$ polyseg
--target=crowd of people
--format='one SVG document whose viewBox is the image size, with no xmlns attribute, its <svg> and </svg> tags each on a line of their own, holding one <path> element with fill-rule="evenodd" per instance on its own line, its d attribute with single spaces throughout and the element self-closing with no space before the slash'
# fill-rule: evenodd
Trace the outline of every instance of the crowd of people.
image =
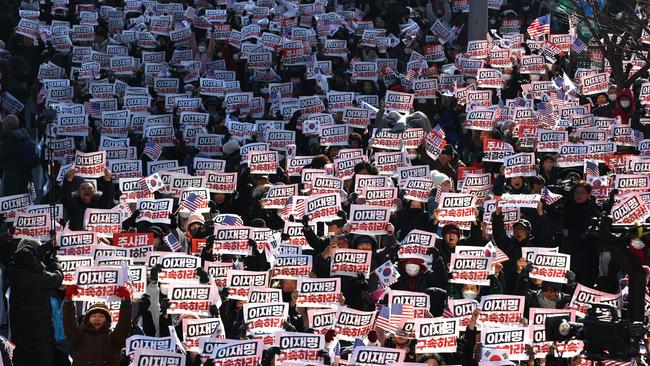
<svg viewBox="0 0 650 366">
<path fill-rule="evenodd" d="M 631 53 L 623 56 L 625 75 L 638 78 L 629 86 L 617 85 L 602 49 L 582 20 L 533 0 L 489 0 L 486 37 L 469 41 L 470 0 L 353 0 L 11 1 L 0 12 L 0 183 L 0 275 L 4 295 L 0 303 L 2 365 L 435 365 L 587 365 L 581 339 L 557 342 L 545 336 L 544 318 L 560 314 L 575 320 L 585 317 L 592 303 L 613 305 L 623 317 L 644 321 L 637 307 L 650 275 L 649 237 L 642 232 L 650 211 L 646 105 L 650 95 L 647 73 Z M 633 3 L 606 7 L 612 16 Z M 621 363 L 646 363 L 642 353 Z"/>
</svg>

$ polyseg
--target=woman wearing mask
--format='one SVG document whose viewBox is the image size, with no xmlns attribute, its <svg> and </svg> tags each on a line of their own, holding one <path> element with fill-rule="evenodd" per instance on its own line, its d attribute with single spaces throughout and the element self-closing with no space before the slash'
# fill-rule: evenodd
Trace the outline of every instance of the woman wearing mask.
<svg viewBox="0 0 650 366">
<path fill-rule="evenodd" d="M 390 287 L 394 290 L 400 290 L 418 292 L 422 292 L 428 288 L 433 287 L 442 288 L 446 288 L 447 284 L 447 278 L 448 274 L 447 269 L 438 252 L 434 247 L 431 255 L 432 259 L 431 270 L 429 270 L 422 259 L 409 258 L 407 259 L 399 259 L 398 268 L 400 275 L 399 281 Z"/>
<path fill-rule="evenodd" d="M 616 102 L 616 106 L 612 113 L 612 118 L 620 117 L 622 124 L 629 124 L 634 111 L 634 107 L 632 102 L 634 98 L 630 89 L 621 89 L 618 94 Z"/>
</svg>

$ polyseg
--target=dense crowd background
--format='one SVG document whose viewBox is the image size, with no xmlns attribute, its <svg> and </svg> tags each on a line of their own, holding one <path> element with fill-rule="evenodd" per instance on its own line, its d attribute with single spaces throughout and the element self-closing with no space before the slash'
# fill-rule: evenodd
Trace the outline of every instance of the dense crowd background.
<svg viewBox="0 0 650 366">
<path fill-rule="evenodd" d="M 320 309 L 347 309 L 376 314 L 375 324 L 356 337 L 341 337 L 341 326 L 315 327 L 307 313 L 320 308 L 298 306 L 298 274 L 272 278 L 266 284 L 288 308 L 288 316 L 265 336 L 280 332 L 322 334 L 323 347 L 310 356 L 294 355 L 296 364 L 345 364 L 357 348 L 367 346 L 404 350 L 403 364 L 500 365 L 513 364 L 495 349 L 481 349 L 479 334 L 489 322 L 476 307 L 483 297 L 495 295 L 524 296 L 522 319 L 500 322 L 527 328 L 531 309 L 577 309 L 574 290 L 586 287 L 615 300 L 626 315 L 628 274 L 601 244 L 586 234 L 595 216 L 608 211 L 627 193 L 643 193 L 647 185 L 628 190 L 614 186 L 615 174 L 647 179 L 648 170 L 631 171 L 625 157 L 644 155 L 645 109 L 639 98 L 645 78 L 624 89 L 608 78 L 606 89 L 586 96 L 576 87 L 583 76 L 610 70 L 584 32 L 565 17 L 532 0 L 489 1 L 487 43 L 468 51 L 468 5 L 461 1 L 220 1 L 46 1 L 2 1 L 0 15 L 0 78 L 1 102 L 0 163 L 3 202 L 19 202 L 2 208 L 0 271 L 5 298 L 0 303 L 0 322 L 7 327 L 2 360 L 5 365 L 126 365 L 135 358 L 124 350 L 128 336 L 177 337 L 183 344 L 171 349 L 188 365 L 289 363 L 287 347 L 267 342 L 261 358 L 217 359 L 197 351 L 184 334 L 188 320 L 218 319 L 208 337 L 236 340 L 259 337 L 243 314 L 247 296 L 237 297 L 225 285 L 229 277 L 213 269 L 220 264 L 230 271 L 270 272 L 287 253 L 310 257 L 306 278 L 341 278 L 337 304 L 321 304 Z M 410 318 L 453 318 L 449 301 L 473 300 L 454 352 L 421 353 L 416 346 L 424 339 L 403 328 Z M 91 257 L 84 265 L 130 268 L 146 264 L 145 288 L 138 289 L 132 276 L 94 297 L 113 302 L 78 301 L 84 290 L 70 266 Z M 537 134 L 523 136 L 526 127 L 568 132 L 564 142 L 583 146 L 588 131 L 599 135 L 590 142 L 615 142 L 614 152 L 608 156 L 578 155 L 579 163 L 566 165 L 559 151 L 538 151 Z M 372 176 L 385 177 L 376 188 L 399 187 L 382 202 L 391 212 L 378 234 L 361 230 L 351 215 L 352 206 L 381 205 L 355 184 L 371 182 Z M 486 247 L 486 257 L 507 255 L 506 261 L 491 261 L 488 285 L 472 277 L 462 285 L 452 273 L 457 246 Z M 209 308 L 177 312 L 167 295 L 175 274 L 193 284 L 218 286 L 218 299 L 211 298 Z M 554 281 L 536 278 L 525 248 L 554 248 L 570 257 L 570 268 Z M 586 363 L 576 352 L 557 353 L 557 346 L 543 348 L 529 338 L 521 363 L 563 365 Z M 359 273 L 331 275 L 334 254 L 347 248 L 369 253 L 370 267 Z M 99 248 L 117 247 L 118 232 L 151 234 L 139 256 L 124 257 L 120 251 L 92 258 Z M 570 34 L 570 49 L 549 52 L 531 39 L 528 26 L 550 13 L 539 40 L 549 39 L 549 34 Z M 402 320 L 391 302 L 395 290 L 427 298 L 425 311 Z M 223 178 L 235 172 L 236 183 L 225 190 L 216 184 L 188 185 L 196 194 L 168 187 L 174 181 L 210 173 Z M 214 234 L 229 225 L 251 228 L 242 253 L 225 250 Z M 311 193 L 339 195 L 324 221 L 303 214 Z M 647 237 L 635 230 L 623 238 L 627 249 L 650 275 Z M 151 253 L 196 255 L 201 259 L 184 278 L 182 269 L 165 268 Z M 464 61 L 485 60 L 480 69 L 499 70 L 502 88 L 474 87 L 482 82 Z M 414 82 L 437 79 L 409 100 L 406 111 L 385 108 L 386 94 L 413 94 Z M 56 207 L 56 223 L 43 222 L 29 229 L 14 226 L 21 212 L 49 212 Z M 278 151 L 271 171 L 258 172 L 242 151 Z M 345 125 L 346 109 L 368 113 L 366 120 L 325 139 L 323 128 Z M 168 213 L 150 220 L 136 198 L 160 202 L 172 198 Z M 527 173 L 506 172 L 502 158 L 517 153 L 532 153 L 534 161 L 519 167 Z M 469 212 L 459 207 L 440 207 L 441 199 L 455 192 L 476 197 Z M 411 173 L 426 188 L 419 197 L 404 187 L 409 176 L 398 176 L 398 168 L 423 167 Z M 119 212 L 118 224 L 89 225 L 88 212 Z M 84 153 L 105 152 L 98 171 L 79 170 Z M 419 243 L 407 242 L 421 254 L 409 255 L 403 247 L 413 230 L 436 234 Z M 475 108 L 497 112 L 487 125 L 465 120 Z M 61 237 L 95 231 L 91 241 L 62 247 Z M 327 97 L 335 92 L 353 92 L 353 99 L 334 110 Z M 315 176 L 341 177 L 342 189 L 314 186 Z M 525 55 L 544 55 L 537 72 L 521 71 Z M 109 170 L 112 160 L 142 162 L 134 169 L 119 173 Z M 489 177 L 487 184 L 463 189 L 469 177 Z M 298 190 L 272 198 L 269 192 L 295 184 Z M 566 106 L 585 106 L 584 113 L 558 114 Z M 531 109 L 526 121 L 514 119 L 515 108 Z M 534 203 L 500 206 L 499 197 Z M 539 92 L 530 89 L 534 83 L 549 81 L 552 86 Z M 468 101 L 470 90 L 489 91 L 477 100 Z M 273 141 L 268 130 L 294 132 Z M 628 135 L 610 135 L 610 125 L 620 126 Z M 586 116 L 587 124 L 576 126 L 570 115 Z M 510 50 L 499 66 L 495 50 Z M 393 164 L 379 164 L 382 153 L 394 158 Z M 387 308 L 393 325 L 378 321 Z M 139 184 L 127 193 L 121 191 L 128 180 Z M 368 72 L 353 72 L 354 64 L 369 65 Z M 412 131 L 416 137 L 413 145 L 400 133 Z M 156 79 L 169 80 L 171 88 L 158 85 Z M 291 168 L 288 162 L 301 158 L 304 163 Z M 139 96 L 147 103 L 126 105 Z M 595 166 L 582 163 L 585 158 L 595 158 Z M 197 135 L 211 142 L 197 145 Z"/>
</svg>

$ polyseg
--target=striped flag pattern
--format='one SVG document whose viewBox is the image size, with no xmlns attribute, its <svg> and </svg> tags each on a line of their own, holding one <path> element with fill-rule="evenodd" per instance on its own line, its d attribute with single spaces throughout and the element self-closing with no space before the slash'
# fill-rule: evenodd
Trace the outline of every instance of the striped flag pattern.
<svg viewBox="0 0 650 366">
<path fill-rule="evenodd" d="M 396 332 L 405 321 L 413 318 L 414 314 L 414 309 L 413 305 L 407 304 L 392 304 L 390 308 L 386 306 L 381 305 L 376 321 L 375 325 L 387 331 Z"/>
<path fill-rule="evenodd" d="M 191 213 L 197 211 L 202 204 L 204 200 L 203 198 L 192 192 L 187 197 L 181 204 L 181 207 L 186 209 Z"/>
<path fill-rule="evenodd" d="M 579 38 L 577 36 L 571 45 L 571 51 L 578 54 L 585 52 L 586 52 L 588 47 L 586 43 Z"/>
<path fill-rule="evenodd" d="M 596 160 L 588 159 L 587 158 L 584 162 L 584 171 L 585 179 L 587 182 L 591 178 L 599 176 L 599 172 L 598 163 Z"/>
<path fill-rule="evenodd" d="M 528 33 L 531 38 L 536 39 L 546 34 L 550 33 L 550 15 L 546 15 L 538 18 L 533 21 L 527 30 Z"/>
<path fill-rule="evenodd" d="M 547 205 L 551 205 L 560 200 L 560 199 L 564 197 L 562 195 L 551 192 L 547 187 L 544 187 L 541 192 L 541 200 L 543 200 Z"/>
<path fill-rule="evenodd" d="M 163 149 L 162 145 L 157 142 L 158 141 L 152 140 L 148 140 L 145 146 L 143 153 L 153 160 L 158 160 L 158 159 L 162 153 Z"/>
<path fill-rule="evenodd" d="M 182 248 L 179 242 L 176 237 L 172 234 L 171 233 L 162 238 L 164 242 L 172 251 L 176 252 L 180 251 Z"/>
</svg>

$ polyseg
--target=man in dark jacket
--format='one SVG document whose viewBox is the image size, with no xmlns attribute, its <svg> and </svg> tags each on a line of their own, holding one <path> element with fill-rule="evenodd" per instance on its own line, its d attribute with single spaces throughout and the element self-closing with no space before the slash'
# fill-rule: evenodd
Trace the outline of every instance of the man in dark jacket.
<svg viewBox="0 0 650 366">
<path fill-rule="evenodd" d="M 521 264 L 525 264 L 525 259 L 521 262 L 522 256 L 522 247 L 548 247 L 552 233 L 548 219 L 544 212 L 542 203 L 540 202 L 536 210 L 536 215 L 531 216 L 532 223 L 525 219 L 521 219 L 514 224 L 513 231 L 513 236 L 509 237 L 506 233 L 505 226 L 501 209 L 498 205 L 492 217 L 493 238 L 496 245 L 508 256 L 510 260 L 504 263 L 504 270 L 506 286 L 506 292 L 514 290 L 517 282 L 517 273 L 521 271 Z"/>
<path fill-rule="evenodd" d="M 54 261 L 48 260 L 45 265 L 38 256 L 40 241 L 33 239 L 22 239 L 18 245 L 14 260 L 9 269 L 10 299 L 10 314 L 11 338 L 16 346 L 13 358 L 13 365 L 18 366 L 42 365 L 47 366 L 52 365 L 54 344 L 52 316 L 49 291 L 58 289 L 63 279 L 63 274 L 58 264 Z"/>
<path fill-rule="evenodd" d="M 38 165 L 38 157 L 35 149 L 35 145 L 31 140 L 27 130 L 20 128 L 20 120 L 14 115 L 7 115 L 2 122 L 2 132 L 0 136 L 0 163 L 5 170 L 2 177 L 3 189 L 3 196 L 19 194 L 28 192 L 28 184 L 32 179 L 32 169 Z"/>
<path fill-rule="evenodd" d="M 103 179 L 98 179 L 102 193 L 98 196 L 97 190 L 93 183 L 88 181 L 80 182 L 79 178 L 75 183 L 75 170 L 71 169 L 65 176 L 63 184 L 63 204 L 69 218 L 69 229 L 74 230 L 82 230 L 85 211 L 88 208 L 94 208 L 109 209 L 113 207 L 114 187 L 112 180 L 111 172 L 105 168 Z"/>
</svg>

